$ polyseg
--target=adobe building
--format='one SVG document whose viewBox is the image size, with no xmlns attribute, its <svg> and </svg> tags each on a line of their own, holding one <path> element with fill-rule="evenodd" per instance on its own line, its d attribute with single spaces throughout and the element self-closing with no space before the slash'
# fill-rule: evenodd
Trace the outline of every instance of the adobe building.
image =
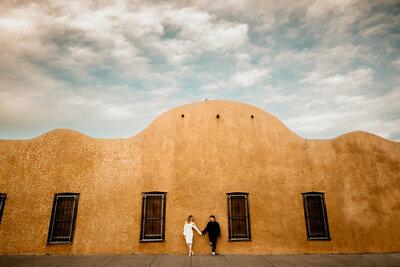
<svg viewBox="0 0 400 267">
<path fill-rule="evenodd" d="M 0 140 L 0 201 L 2 215 L 0 225 L 0 254 L 185 254 L 187 249 L 182 233 L 184 222 L 190 213 L 201 231 L 212 213 L 221 225 L 221 235 L 218 241 L 217 254 L 271 254 L 400 252 L 400 143 L 387 140 L 366 132 L 353 132 L 328 140 L 312 140 L 299 137 L 273 116 L 253 106 L 230 101 L 207 101 L 178 107 L 163 114 L 144 130 L 135 136 L 125 139 L 96 139 L 72 130 L 55 130 L 29 140 Z M 198 255 L 211 252 L 207 236 L 201 237 L 194 232 L 194 250 Z"/>
</svg>

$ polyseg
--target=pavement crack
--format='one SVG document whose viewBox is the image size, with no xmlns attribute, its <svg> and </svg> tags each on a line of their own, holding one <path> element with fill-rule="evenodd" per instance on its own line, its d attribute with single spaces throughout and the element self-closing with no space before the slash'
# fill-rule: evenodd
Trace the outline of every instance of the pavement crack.
<svg viewBox="0 0 400 267">
<path fill-rule="evenodd" d="M 79 257 L 80 256 L 73 257 L 73 255 L 71 259 L 68 259 L 54 266 L 60 266 L 67 263 L 70 263 L 77 260 Z"/>
<path fill-rule="evenodd" d="M 315 263 L 309 262 L 307 259 L 299 258 L 298 257 L 299 261 L 301 261 L 315 267 L 318 265 L 313 264 Z"/>
<path fill-rule="evenodd" d="M 230 266 L 233 266 L 226 257 L 224 254 L 223 256 Z"/>
<path fill-rule="evenodd" d="M 149 267 L 152 265 L 155 260 L 159 255 L 158 254 L 156 255 L 155 256 L 149 265 Z"/>
<path fill-rule="evenodd" d="M 261 255 L 257 255 L 260 257 L 265 261 L 274 267 L 275 267 L 275 265 L 267 259 Z"/>
<path fill-rule="evenodd" d="M 122 255 L 117 255 L 105 264 L 102 266 L 105 266 L 109 264 L 115 260 Z"/>
</svg>

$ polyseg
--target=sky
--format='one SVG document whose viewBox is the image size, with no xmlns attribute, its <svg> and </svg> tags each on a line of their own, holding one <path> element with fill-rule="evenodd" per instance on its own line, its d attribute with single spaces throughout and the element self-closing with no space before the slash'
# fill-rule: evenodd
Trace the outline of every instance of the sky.
<svg viewBox="0 0 400 267">
<path fill-rule="evenodd" d="M 355 130 L 367 131 L 393 141 L 400 141 L 400 1 L 311 0 L 249 1 L 234 0 L 160 1 L 99 1 L 32 0 L 28 1 L 0 1 L 0 139 L 18 139 L 33 138 L 55 128 L 69 128 L 97 138 L 128 138 L 143 130 L 162 113 L 180 105 L 206 100 L 227 100 L 243 102 L 260 108 L 274 115 L 295 133 L 305 138 L 328 139 Z"/>
</svg>

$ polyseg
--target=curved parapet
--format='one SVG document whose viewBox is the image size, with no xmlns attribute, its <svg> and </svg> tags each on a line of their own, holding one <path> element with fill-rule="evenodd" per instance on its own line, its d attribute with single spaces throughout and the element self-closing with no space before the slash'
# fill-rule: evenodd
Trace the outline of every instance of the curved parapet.
<svg viewBox="0 0 400 267">
<path fill-rule="evenodd" d="M 253 131 L 261 132 L 264 134 L 279 135 L 283 138 L 295 138 L 299 137 L 274 116 L 265 111 L 250 105 L 238 102 L 216 100 L 193 103 L 181 106 L 170 110 L 162 114 L 153 121 L 143 132 L 151 131 L 155 133 L 159 131 L 161 135 L 170 132 L 184 131 L 193 132 L 200 134 L 207 134 L 216 131 L 225 131 L 226 133 L 239 134 L 249 128 Z"/>
</svg>

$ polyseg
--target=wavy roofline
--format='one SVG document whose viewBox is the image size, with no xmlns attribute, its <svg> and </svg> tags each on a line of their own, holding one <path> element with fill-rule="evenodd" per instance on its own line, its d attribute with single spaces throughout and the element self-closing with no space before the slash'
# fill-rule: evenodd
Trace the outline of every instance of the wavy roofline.
<svg viewBox="0 0 400 267">
<path fill-rule="evenodd" d="M 99 140 L 129 140 L 138 137 L 149 129 L 164 117 L 173 112 L 186 107 L 198 105 L 206 102 L 211 103 L 225 103 L 237 105 L 241 105 L 253 108 L 263 113 L 267 116 L 269 116 L 281 124 L 293 134 L 305 140 L 322 141 L 331 141 L 344 139 L 350 137 L 359 136 L 361 135 L 379 139 L 391 142 L 396 144 L 400 144 L 400 142 L 395 141 L 387 139 L 370 132 L 359 130 L 348 132 L 332 138 L 306 138 L 301 136 L 292 130 L 284 123 L 280 120 L 274 115 L 262 109 L 252 105 L 245 103 L 236 101 L 224 100 L 209 100 L 207 101 L 203 101 L 185 104 L 180 106 L 175 107 L 166 111 L 162 113 L 158 116 L 145 128 L 134 135 L 130 137 L 118 138 L 99 138 L 90 136 L 77 130 L 65 128 L 56 128 L 51 130 L 32 138 L 20 139 L 0 139 L 0 141 L 24 141 L 41 139 L 53 134 L 56 135 L 73 135 L 80 136 L 84 138 Z"/>
</svg>

